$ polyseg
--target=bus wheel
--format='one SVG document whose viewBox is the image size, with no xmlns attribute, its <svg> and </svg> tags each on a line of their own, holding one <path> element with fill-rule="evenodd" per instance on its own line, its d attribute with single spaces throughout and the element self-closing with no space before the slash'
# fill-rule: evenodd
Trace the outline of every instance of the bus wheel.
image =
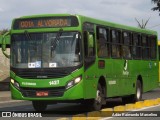
<svg viewBox="0 0 160 120">
<path fill-rule="evenodd" d="M 102 92 L 102 88 L 100 84 L 98 84 L 96 93 L 96 97 L 94 100 L 93 98 L 92 105 L 93 110 L 100 110 L 102 106 L 102 101 L 103 97 Z"/>
<path fill-rule="evenodd" d="M 124 104 L 132 102 L 130 103 L 133 103 L 139 101 L 142 99 L 142 85 L 140 81 L 138 80 L 137 79 L 136 86 L 136 93 L 134 95 L 126 96 L 122 97 L 122 101 Z"/>
<path fill-rule="evenodd" d="M 140 101 L 142 98 L 142 85 L 140 81 L 138 80 L 137 79 L 136 86 L 136 90 L 135 99 L 134 97 L 135 102 L 138 101 Z"/>
<path fill-rule="evenodd" d="M 85 106 L 85 110 L 87 105 L 87 110 L 92 110 L 97 111 L 101 109 L 103 101 L 102 88 L 100 84 L 98 84 L 96 94 L 96 98 L 92 99 L 85 100 L 80 103 Z"/>
<path fill-rule="evenodd" d="M 45 111 L 47 107 L 47 103 L 46 103 L 43 101 L 32 101 L 32 104 L 35 110 L 38 111 Z"/>
</svg>

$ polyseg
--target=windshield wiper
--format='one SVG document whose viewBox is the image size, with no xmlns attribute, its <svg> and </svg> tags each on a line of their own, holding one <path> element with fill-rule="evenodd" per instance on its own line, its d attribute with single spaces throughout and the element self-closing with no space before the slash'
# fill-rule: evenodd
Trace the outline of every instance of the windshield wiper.
<svg viewBox="0 0 160 120">
<path fill-rule="evenodd" d="M 71 43 L 71 47 L 72 47 L 74 42 L 78 39 L 79 39 L 79 33 L 77 32 L 73 35 L 73 39 Z"/>
<path fill-rule="evenodd" d="M 58 43 L 62 34 L 63 31 L 62 27 L 61 30 L 60 28 L 56 36 L 56 37 L 53 42 L 52 45 L 52 51 L 54 51 L 55 50 Z"/>
<path fill-rule="evenodd" d="M 29 40 L 32 40 L 30 35 L 26 29 L 24 32 L 24 33 Z"/>
</svg>

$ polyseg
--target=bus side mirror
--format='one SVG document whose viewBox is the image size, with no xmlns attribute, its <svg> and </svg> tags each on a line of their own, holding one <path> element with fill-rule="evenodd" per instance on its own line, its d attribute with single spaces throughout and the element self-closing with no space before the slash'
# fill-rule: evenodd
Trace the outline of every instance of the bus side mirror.
<svg viewBox="0 0 160 120">
<path fill-rule="evenodd" d="M 6 39 L 8 35 L 9 37 L 10 33 L 11 32 L 9 32 L 5 33 L 2 37 L 2 51 L 4 55 L 8 58 L 10 58 L 10 54 L 9 56 L 6 52 L 6 46 L 7 42 Z"/>
<path fill-rule="evenodd" d="M 3 35 L 2 40 L 2 51 L 6 51 L 6 43 L 5 39 L 6 39 Z"/>
</svg>

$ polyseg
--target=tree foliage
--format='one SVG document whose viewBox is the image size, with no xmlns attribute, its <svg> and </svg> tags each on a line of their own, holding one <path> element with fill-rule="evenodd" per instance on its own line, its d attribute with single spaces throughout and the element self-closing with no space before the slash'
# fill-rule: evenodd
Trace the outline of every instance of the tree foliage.
<svg viewBox="0 0 160 120">
<path fill-rule="evenodd" d="M 3 29 L 1 30 L 0 31 L 0 35 L 3 35 L 10 30 L 6 29 Z"/>
<path fill-rule="evenodd" d="M 160 13 L 160 0 L 152 0 L 153 3 L 156 4 L 156 7 L 153 7 L 152 10 L 155 11 L 159 11 Z M 160 14 L 159 13 L 159 15 L 160 15 Z"/>
</svg>

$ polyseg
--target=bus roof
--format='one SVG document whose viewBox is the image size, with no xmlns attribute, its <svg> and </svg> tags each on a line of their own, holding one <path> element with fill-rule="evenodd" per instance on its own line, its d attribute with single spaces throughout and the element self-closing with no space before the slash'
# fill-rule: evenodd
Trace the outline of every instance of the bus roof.
<svg viewBox="0 0 160 120">
<path fill-rule="evenodd" d="M 125 25 L 112 22 L 101 20 L 96 19 L 92 18 L 79 15 L 76 15 L 83 19 L 85 20 L 83 21 L 92 21 L 90 22 L 95 23 L 101 25 L 107 26 L 111 28 L 124 29 L 122 30 L 131 31 L 143 33 L 146 34 L 144 33 L 151 34 L 157 35 L 157 32 L 152 30 L 137 28 L 139 27 L 134 27 Z"/>
<path fill-rule="evenodd" d="M 24 16 L 23 16 L 19 18 L 15 18 L 17 19 L 34 18 L 46 17 L 50 17 L 57 16 L 55 17 L 66 16 L 75 16 L 81 20 L 83 22 L 88 22 L 98 24 L 102 26 L 107 26 L 111 28 L 124 29 L 122 30 L 137 32 L 144 33 L 157 35 L 157 32 L 152 30 L 142 29 L 141 29 L 137 27 L 133 27 L 125 25 L 120 24 L 107 21 L 97 19 L 81 15 L 64 14 L 63 14 L 42 14 L 38 15 Z"/>
</svg>

